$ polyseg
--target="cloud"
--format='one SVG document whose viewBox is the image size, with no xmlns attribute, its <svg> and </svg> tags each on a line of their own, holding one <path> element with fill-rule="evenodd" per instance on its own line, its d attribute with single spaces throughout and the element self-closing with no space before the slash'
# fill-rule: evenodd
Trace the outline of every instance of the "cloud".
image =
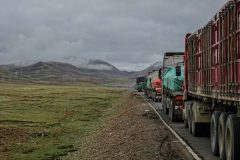
<svg viewBox="0 0 240 160">
<path fill-rule="evenodd" d="M 141 69 L 146 66 L 160 60 L 165 51 L 183 51 L 184 45 L 184 37 L 187 32 L 192 32 L 207 23 L 208 21 L 226 0 L 211 1 L 207 0 L 147 0 L 92 0 L 90 1 L 84 0 L 11 0 L 7 1 L 1 0 L 0 13 L 0 64 L 9 63 L 14 61 L 35 60 L 60 60 L 68 56 L 82 57 L 88 59 L 101 59 L 106 60 L 124 69 Z"/>
</svg>

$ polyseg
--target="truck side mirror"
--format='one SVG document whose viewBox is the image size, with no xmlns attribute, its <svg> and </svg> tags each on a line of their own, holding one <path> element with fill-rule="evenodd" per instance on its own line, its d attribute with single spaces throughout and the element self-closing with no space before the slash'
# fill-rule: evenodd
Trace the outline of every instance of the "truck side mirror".
<svg viewBox="0 0 240 160">
<path fill-rule="evenodd" d="M 176 66 L 176 75 L 177 77 L 181 76 L 181 66 Z"/>
</svg>

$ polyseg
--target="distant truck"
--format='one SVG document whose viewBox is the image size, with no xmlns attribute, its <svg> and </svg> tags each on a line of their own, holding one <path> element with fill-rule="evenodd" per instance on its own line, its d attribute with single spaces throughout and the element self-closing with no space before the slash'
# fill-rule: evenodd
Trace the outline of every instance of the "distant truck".
<svg viewBox="0 0 240 160">
<path fill-rule="evenodd" d="M 229 0 L 225 4 L 204 27 L 198 29 L 195 33 L 187 34 L 185 42 L 185 57 L 184 62 L 185 68 L 184 91 L 184 116 L 185 126 L 189 128 L 189 132 L 193 134 L 193 136 L 200 136 L 205 132 L 210 131 L 211 139 L 211 150 L 214 155 L 220 155 L 220 159 L 235 160 L 240 160 L 240 0 Z M 204 129 L 209 127 L 209 130 Z"/>
<path fill-rule="evenodd" d="M 169 115 L 169 118 L 173 121 L 182 120 L 183 106 L 183 86 L 184 74 L 183 59 L 184 53 L 182 52 L 166 52 L 164 56 L 162 72 L 161 78 L 162 80 L 162 106 L 165 113 Z"/>
<path fill-rule="evenodd" d="M 147 82 L 146 77 L 137 77 L 136 82 L 135 89 L 139 92 L 141 92 L 145 90 L 146 88 Z"/>
<path fill-rule="evenodd" d="M 152 91 L 151 87 L 152 88 L 151 86 L 153 75 L 152 71 L 151 73 L 150 71 L 146 77 L 146 83 L 145 94 L 148 98 L 152 98 L 151 89 Z"/>
<path fill-rule="evenodd" d="M 154 71 L 152 71 L 151 76 L 152 80 L 151 78 L 151 88 L 150 92 L 152 100 L 156 102 L 160 102 L 161 98 L 161 90 L 162 88 L 161 83 L 160 74 L 158 70 Z"/>
</svg>

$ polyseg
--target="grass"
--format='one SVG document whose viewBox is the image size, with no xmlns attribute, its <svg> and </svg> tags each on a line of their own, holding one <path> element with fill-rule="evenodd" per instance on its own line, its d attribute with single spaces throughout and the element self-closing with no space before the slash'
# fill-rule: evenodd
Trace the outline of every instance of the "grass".
<svg viewBox="0 0 240 160">
<path fill-rule="evenodd" d="M 62 156 L 66 155 L 70 152 L 76 151 L 80 144 L 77 143 L 77 139 L 84 136 L 91 131 L 98 125 L 110 114 L 112 109 L 118 105 L 120 98 L 124 93 L 124 91 L 116 89 L 103 87 L 91 84 L 84 83 L 76 84 L 66 84 L 62 85 L 54 84 L 49 85 L 45 84 L 12 84 L 0 83 L 0 130 L 9 130 L 9 134 L 5 140 L 6 150 L 3 152 L 7 152 L 7 159 L 22 160 L 27 160 L 31 159 L 38 160 L 50 160 L 57 159 Z M 20 130 L 21 133 L 16 132 L 12 133 L 13 128 L 15 130 Z"/>
</svg>

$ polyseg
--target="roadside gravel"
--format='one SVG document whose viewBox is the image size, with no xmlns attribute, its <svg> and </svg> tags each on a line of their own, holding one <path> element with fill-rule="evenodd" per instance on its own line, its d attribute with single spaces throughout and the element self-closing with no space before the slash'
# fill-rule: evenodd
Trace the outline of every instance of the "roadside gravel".
<svg viewBox="0 0 240 160">
<path fill-rule="evenodd" d="M 189 160 L 193 159 L 187 151 L 164 125 L 159 119 L 152 109 L 136 94 L 132 94 L 127 96 L 118 112 L 117 112 L 109 118 L 96 130 L 92 133 L 87 136 L 81 144 L 82 144 L 77 152 L 72 153 L 63 159 L 67 160 L 114 160 L 182 160 Z"/>
</svg>

